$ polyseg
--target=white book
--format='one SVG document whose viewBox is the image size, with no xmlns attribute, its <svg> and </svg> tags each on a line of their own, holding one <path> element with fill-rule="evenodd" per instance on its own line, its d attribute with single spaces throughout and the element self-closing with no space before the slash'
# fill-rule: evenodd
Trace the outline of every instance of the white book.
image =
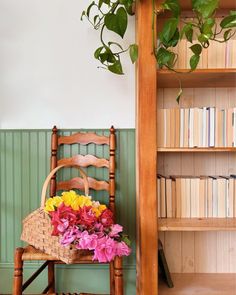
<svg viewBox="0 0 236 295">
<path fill-rule="evenodd" d="M 173 217 L 172 214 L 172 189 L 171 184 L 172 180 L 170 178 L 166 178 L 166 217 L 169 218 Z"/>
<path fill-rule="evenodd" d="M 180 109 L 180 147 L 184 147 L 184 113 L 185 113 L 184 109 Z"/>
<path fill-rule="evenodd" d="M 199 125 L 199 108 L 194 108 L 193 123 L 193 146 L 195 147 L 199 147 L 200 142 L 199 141 L 199 136 L 200 132 Z"/>
<path fill-rule="evenodd" d="M 229 200 L 228 204 L 227 217 L 234 217 L 234 180 L 231 176 L 229 179 L 229 196 L 228 200 Z"/>
<path fill-rule="evenodd" d="M 194 108 L 190 108 L 189 111 L 189 134 L 188 132 L 189 139 L 188 137 L 189 141 L 189 147 L 194 147 Z"/>
<path fill-rule="evenodd" d="M 207 215 L 205 215 L 209 218 L 212 218 L 213 216 L 213 179 L 210 177 L 208 177 L 207 180 Z"/>
<path fill-rule="evenodd" d="M 167 112 L 166 111 L 168 110 L 164 109 L 163 110 L 164 114 L 163 118 L 164 116 L 164 125 L 163 123 L 164 127 L 164 135 L 163 138 L 164 136 L 163 142 L 164 140 L 164 145 L 162 146 L 167 147 L 167 113 L 166 115 Z"/>
<path fill-rule="evenodd" d="M 191 217 L 194 218 L 198 218 L 199 216 L 199 193 L 200 179 L 198 178 L 191 178 L 190 181 L 191 200 L 191 206 L 190 204 L 191 210 Z"/>
<path fill-rule="evenodd" d="M 201 139 L 202 147 L 207 147 L 207 133 L 206 135 L 207 131 L 207 111 L 206 107 L 203 107 L 202 112 L 202 137 Z"/>
<path fill-rule="evenodd" d="M 207 148 L 209 145 L 209 122 L 208 124 L 209 120 L 209 109 L 206 109 L 206 136 L 205 140 L 206 146 Z"/>
<path fill-rule="evenodd" d="M 215 109 L 214 107 L 210 107 L 209 110 L 209 145 L 210 147 L 214 147 L 215 145 Z"/>
<path fill-rule="evenodd" d="M 221 218 L 225 218 L 226 216 L 226 183 L 226 179 L 220 178 L 217 179 L 218 195 L 218 215 L 217 217 Z"/>
<path fill-rule="evenodd" d="M 227 113 L 225 109 L 222 110 L 223 116 L 223 147 L 226 147 L 227 145 Z"/>
<path fill-rule="evenodd" d="M 213 212 L 212 213 L 212 217 L 218 217 L 218 194 L 217 179 L 215 178 L 213 178 L 213 192 L 212 201 L 212 205 L 213 209 L 212 207 Z"/>
<path fill-rule="evenodd" d="M 199 123 L 198 121 L 199 125 L 198 123 L 199 127 L 198 125 L 199 133 L 199 138 L 198 143 L 199 141 L 199 147 L 203 147 L 203 109 L 201 108 L 200 107 L 198 111 L 199 115 Z"/>
</svg>

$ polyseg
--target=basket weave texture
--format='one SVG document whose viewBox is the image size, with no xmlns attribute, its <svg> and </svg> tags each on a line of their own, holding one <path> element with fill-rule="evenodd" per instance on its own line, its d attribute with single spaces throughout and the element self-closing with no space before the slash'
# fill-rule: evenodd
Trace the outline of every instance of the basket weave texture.
<svg viewBox="0 0 236 295">
<path fill-rule="evenodd" d="M 51 171 L 51 172 L 46 179 L 42 190 L 41 203 L 41 207 L 37 209 L 28 215 L 23 221 L 23 228 L 21 238 L 24 241 L 35 247 L 35 248 L 60 260 L 68 264 L 71 264 L 78 260 L 81 255 L 85 252 L 88 253 L 88 251 L 80 250 L 76 249 L 74 245 L 64 246 L 60 245 L 60 237 L 51 235 L 53 229 L 49 215 L 44 211 L 44 207 L 45 203 L 47 186 L 51 178 L 57 171 L 63 167 L 69 166 L 71 165 L 60 165 Z M 85 189 L 85 194 L 88 195 L 88 184 L 87 177 L 85 173 L 82 169 L 77 166 L 83 178 Z"/>
</svg>

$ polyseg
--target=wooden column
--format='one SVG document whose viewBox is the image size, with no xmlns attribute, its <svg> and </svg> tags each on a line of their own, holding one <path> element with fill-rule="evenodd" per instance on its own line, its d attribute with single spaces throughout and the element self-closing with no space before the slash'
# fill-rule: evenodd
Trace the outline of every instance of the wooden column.
<svg viewBox="0 0 236 295">
<path fill-rule="evenodd" d="M 158 291 L 158 256 L 157 213 L 156 190 L 156 103 L 156 62 L 153 53 L 152 20 L 152 0 L 140 0 L 136 8 L 137 22 L 136 26 L 137 30 L 137 42 L 139 46 L 139 58 L 137 68 L 137 80 L 136 119 L 136 158 L 137 180 L 137 197 L 136 201 L 137 211 L 137 295 L 146 295 L 148 294 L 157 295 Z"/>
</svg>

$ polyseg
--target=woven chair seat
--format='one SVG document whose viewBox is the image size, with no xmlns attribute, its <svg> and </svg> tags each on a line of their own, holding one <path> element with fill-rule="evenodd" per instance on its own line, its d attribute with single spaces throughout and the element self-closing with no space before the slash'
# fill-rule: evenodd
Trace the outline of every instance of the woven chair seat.
<svg viewBox="0 0 236 295">
<path fill-rule="evenodd" d="M 41 251 L 30 245 L 24 248 L 24 252 L 22 256 L 22 260 L 42 260 L 57 261 L 57 263 L 63 263 L 64 265 L 64 262 L 60 261 L 56 258 Z M 90 251 L 81 250 L 80 253 L 78 260 L 72 263 L 78 263 L 76 264 L 83 263 L 99 263 L 96 261 L 92 261 L 93 253 L 94 252 Z"/>
</svg>

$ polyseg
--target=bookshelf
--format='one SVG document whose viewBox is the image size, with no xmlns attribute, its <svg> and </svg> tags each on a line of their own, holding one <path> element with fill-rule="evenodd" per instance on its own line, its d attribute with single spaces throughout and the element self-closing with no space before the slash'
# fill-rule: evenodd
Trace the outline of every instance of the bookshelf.
<svg viewBox="0 0 236 295">
<path fill-rule="evenodd" d="M 157 148 L 157 152 L 166 153 L 177 153 L 181 152 L 188 153 L 202 153 L 223 152 L 236 152 L 236 148 L 234 147 L 224 147 L 220 148 L 216 147 L 210 148 L 212 147 L 206 148 L 165 148 L 159 147 L 161 148 Z"/>
<path fill-rule="evenodd" d="M 157 187 L 155 176 L 159 173 L 165 175 L 223 175 L 236 174 L 236 149 L 231 147 L 217 148 L 157 148 L 157 110 L 161 108 L 179 108 L 204 107 L 231 108 L 236 107 L 236 91 L 235 87 L 236 75 L 236 56 L 232 54 L 236 49 L 236 39 L 232 40 L 227 46 L 220 44 L 212 44 L 208 50 L 204 52 L 197 71 L 191 74 L 187 74 L 188 68 L 187 61 L 191 55 L 184 40 L 175 48 L 180 58 L 175 67 L 183 72 L 179 75 L 163 70 L 157 70 L 155 60 L 152 54 L 152 35 L 150 31 L 152 10 L 151 1 L 144 0 L 139 2 L 137 9 L 137 42 L 139 46 L 139 60 L 137 70 L 137 97 L 136 120 L 137 140 L 136 144 L 137 162 L 137 244 L 137 295 L 151 294 L 156 295 L 182 295 L 195 293 L 213 295 L 213 294 L 234 295 L 236 288 L 236 229 L 235 218 L 191 219 L 176 219 L 167 218 L 158 220 L 156 207 Z M 169 290 L 160 280 L 159 287 L 157 276 L 158 270 L 156 250 L 158 237 L 162 240 L 170 269 L 173 274 L 174 288 Z M 220 1 L 219 18 L 224 15 L 226 10 L 236 9 L 236 2 L 232 0 Z M 184 93 L 179 106 L 175 100 L 179 85 L 177 77 L 181 76 L 182 85 Z M 190 8 L 190 0 L 180 0 L 181 4 L 184 10 L 184 17 L 191 17 Z M 167 16 L 162 14 L 157 20 L 157 32 L 158 30 L 158 20 L 162 21 Z M 157 5 L 162 1 L 157 0 Z"/>
<path fill-rule="evenodd" d="M 157 84 L 159 88 L 179 88 L 179 79 L 183 88 L 192 88 L 196 87 L 207 88 L 212 87 L 216 88 L 223 87 L 234 87 L 236 80 L 236 69 L 232 68 L 228 69 L 215 69 L 198 69 L 190 74 L 188 69 L 184 69 L 186 70 L 180 69 L 175 69 L 181 73 L 177 73 L 162 69 L 163 70 L 157 70 Z"/>
</svg>

